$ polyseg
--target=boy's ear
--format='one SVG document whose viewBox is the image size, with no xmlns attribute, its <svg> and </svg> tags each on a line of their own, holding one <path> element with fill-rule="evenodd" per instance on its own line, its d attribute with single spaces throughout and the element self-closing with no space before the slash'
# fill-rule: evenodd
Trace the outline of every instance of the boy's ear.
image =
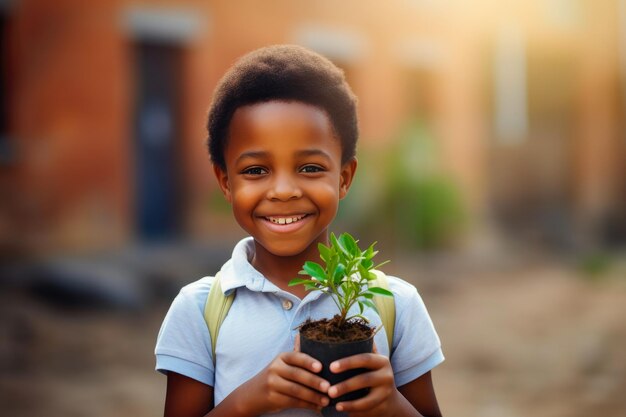
<svg viewBox="0 0 626 417">
<path fill-rule="evenodd" d="M 348 191 L 350 187 L 356 171 L 357 167 L 357 160 L 355 156 L 343 165 L 340 175 L 340 191 L 339 198 L 342 199 L 346 196 Z"/>
<path fill-rule="evenodd" d="M 227 172 L 218 166 L 219 165 L 214 164 L 213 167 L 214 172 L 217 182 L 225 197 L 228 202 L 231 203 L 231 197 L 230 186 L 228 177 Z"/>
</svg>

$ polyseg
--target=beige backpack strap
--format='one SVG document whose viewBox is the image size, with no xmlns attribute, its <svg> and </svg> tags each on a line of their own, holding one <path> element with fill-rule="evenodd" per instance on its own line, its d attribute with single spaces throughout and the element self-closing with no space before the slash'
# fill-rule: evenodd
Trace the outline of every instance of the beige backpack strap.
<svg viewBox="0 0 626 417">
<path fill-rule="evenodd" d="M 389 349 L 389 353 L 391 356 L 393 345 L 393 338 L 395 326 L 395 305 L 394 298 L 377 295 L 375 295 L 373 299 L 386 332 Z M 380 287 L 387 290 L 390 290 L 388 280 L 385 274 L 381 271 L 373 270 L 377 277 L 376 280 L 369 281 L 368 286 L 371 287 Z"/>
<path fill-rule="evenodd" d="M 211 339 L 212 356 L 214 365 L 216 361 L 216 346 L 220 328 L 235 298 L 236 290 L 227 296 L 223 293 L 219 277 L 220 273 L 218 272 L 215 277 L 207 298 L 204 310 L 204 317 L 208 327 Z"/>
</svg>

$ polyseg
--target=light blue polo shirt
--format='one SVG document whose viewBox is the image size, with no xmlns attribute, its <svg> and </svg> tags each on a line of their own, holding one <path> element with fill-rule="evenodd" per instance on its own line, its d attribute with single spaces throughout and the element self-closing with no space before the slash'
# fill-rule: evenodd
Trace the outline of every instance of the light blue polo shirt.
<svg viewBox="0 0 626 417">
<path fill-rule="evenodd" d="M 155 350 L 157 370 L 163 373 L 173 371 L 214 387 L 214 401 L 216 405 L 239 386 L 254 376 L 270 363 L 280 352 L 292 351 L 298 326 L 308 318 L 317 319 L 337 315 L 337 307 L 329 297 L 318 291 L 308 293 L 303 300 L 280 289 L 249 264 L 254 252 L 253 238 L 245 238 L 236 245 L 231 258 L 221 269 L 222 290 L 226 293 L 237 291 L 235 300 L 221 327 L 216 347 L 217 365 L 213 366 L 210 337 L 203 313 L 213 277 L 206 277 L 184 287 L 173 302 L 160 329 Z M 399 278 L 388 276 L 390 289 L 394 294 L 396 309 L 396 319 L 391 360 L 396 386 L 402 386 L 429 371 L 444 360 L 439 339 L 424 304 L 415 287 Z M 383 328 L 374 338 L 379 353 L 389 356 L 387 337 Z M 303 409 L 294 409 L 272 414 L 272 416 L 314 416 L 319 414 Z M 382 322 L 374 310 L 367 310 L 363 313 L 375 327 Z"/>
</svg>

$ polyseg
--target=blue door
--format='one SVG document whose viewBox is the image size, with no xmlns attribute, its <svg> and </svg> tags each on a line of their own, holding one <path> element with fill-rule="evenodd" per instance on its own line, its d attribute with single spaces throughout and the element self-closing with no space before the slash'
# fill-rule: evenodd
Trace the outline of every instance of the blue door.
<svg viewBox="0 0 626 417">
<path fill-rule="evenodd" d="M 135 49 L 136 53 L 135 136 L 136 190 L 136 230 L 139 237 L 143 240 L 151 241 L 169 239 L 176 236 L 178 229 L 178 209 L 179 203 L 177 174 L 178 168 L 179 110 L 180 50 L 174 46 L 152 43 L 138 43 Z"/>
</svg>

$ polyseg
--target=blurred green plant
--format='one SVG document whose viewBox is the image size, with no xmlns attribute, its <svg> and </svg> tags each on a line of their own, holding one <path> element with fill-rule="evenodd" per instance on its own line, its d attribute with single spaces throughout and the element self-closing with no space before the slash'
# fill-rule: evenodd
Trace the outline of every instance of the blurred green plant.
<svg viewBox="0 0 626 417">
<path fill-rule="evenodd" d="M 370 159 L 369 165 L 363 168 L 360 175 L 365 171 L 384 176 L 375 187 L 368 184 L 370 192 L 376 197 L 362 205 L 370 208 L 361 222 L 363 228 L 371 228 L 377 224 L 377 230 L 384 230 L 391 232 L 393 239 L 404 246 L 422 249 L 439 249 L 453 244 L 463 231 L 466 219 L 460 192 L 457 185 L 444 171 L 441 166 L 437 141 L 424 123 L 414 122 L 407 127 L 385 154 Z"/>
<path fill-rule="evenodd" d="M 394 230 L 399 239 L 420 248 L 427 249 L 441 248 L 450 244 L 461 231 L 463 214 L 457 189 L 447 177 L 434 175 L 422 178 L 413 178 L 397 179 L 390 184 L 386 198 L 386 202 L 394 224 Z"/>
<path fill-rule="evenodd" d="M 586 278 L 596 280 L 606 276 L 612 266 L 612 258 L 608 253 L 602 252 L 593 252 L 582 256 L 578 264 L 578 268 Z"/>
</svg>

